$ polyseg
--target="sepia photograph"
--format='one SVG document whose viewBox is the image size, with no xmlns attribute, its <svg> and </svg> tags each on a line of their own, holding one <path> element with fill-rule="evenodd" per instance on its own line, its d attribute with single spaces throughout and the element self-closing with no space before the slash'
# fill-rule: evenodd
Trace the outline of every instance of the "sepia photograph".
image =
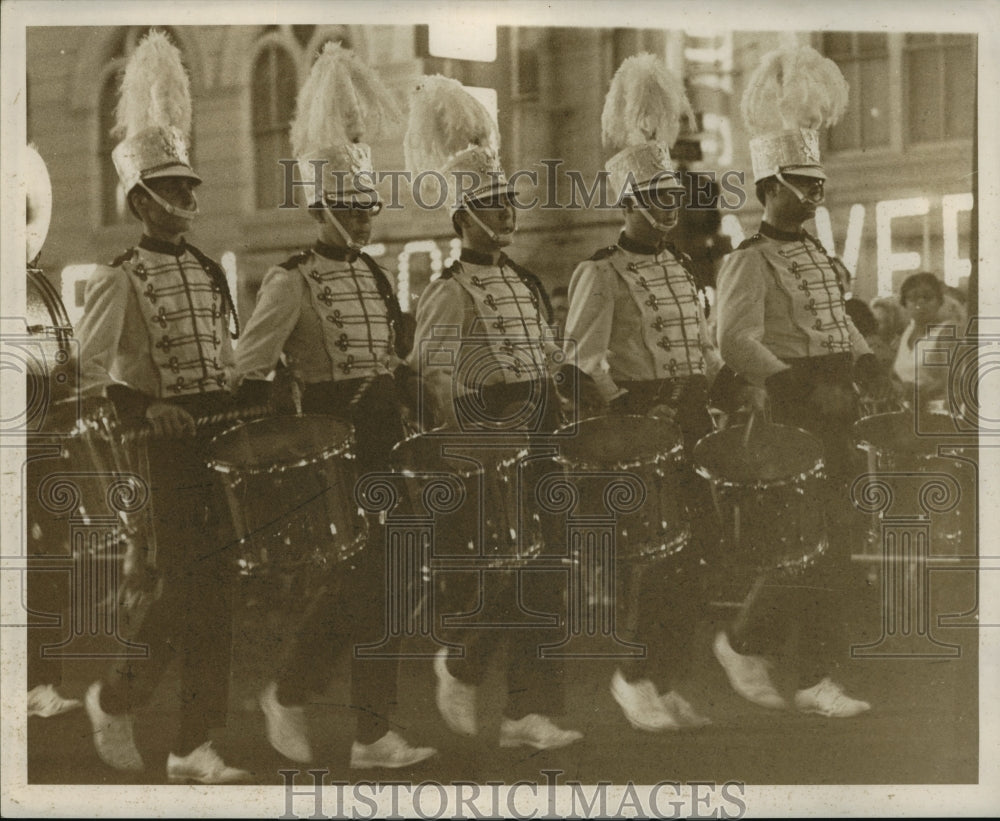
<svg viewBox="0 0 1000 821">
<path fill-rule="evenodd" d="M 77 2 L 6 0 L 2 20 L 2 300 L 0 310 L 2 810 L 5 817 L 628 818 L 991 815 L 1000 804 L 996 550 L 999 310 L 997 303 L 1000 49 L 1000 2 L 914 3 L 552 2 Z"/>
</svg>

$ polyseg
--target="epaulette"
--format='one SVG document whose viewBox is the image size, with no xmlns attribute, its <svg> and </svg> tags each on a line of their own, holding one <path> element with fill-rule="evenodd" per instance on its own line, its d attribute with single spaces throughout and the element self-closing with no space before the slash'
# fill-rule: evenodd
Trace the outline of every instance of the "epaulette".
<svg viewBox="0 0 1000 821">
<path fill-rule="evenodd" d="M 618 248 L 617 244 L 603 247 L 594 252 L 594 253 L 589 259 L 593 261 L 599 261 L 607 258 L 613 255 Z"/>
<path fill-rule="evenodd" d="M 310 250 L 307 250 L 296 253 L 284 262 L 280 263 L 280 267 L 284 268 L 287 270 L 294 270 L 310 256 L 312 252 Z"/>
<path fill-rule="evenodd" d="M 736 251 L 745 250 L 763 239 L 763 235 L 759 232 L 744 240 L 737 246 Z"/>
<path fill-rule="evenodd" d="M 136 252 L 136 247 L 127 249 L 110 263 L 110 267 L 115 268 L 119 267 L 134 256 Z"/>
</svg>

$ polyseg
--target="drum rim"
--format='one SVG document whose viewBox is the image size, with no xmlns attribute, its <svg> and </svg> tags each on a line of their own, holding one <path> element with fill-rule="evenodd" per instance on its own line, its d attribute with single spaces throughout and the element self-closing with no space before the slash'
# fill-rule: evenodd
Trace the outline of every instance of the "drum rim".
<svg viewBox="0 0 1000 821">
<path fill-rule="evenodd" d="M 419 431 L 403 438 L 394 444 L 391 453 L 396 455 L 402 452 L 402 448 L 417 439 L 430 441 L 434 438 L 433 434 L 444 429 L 440 427 L 427 431 Z M 411 466 L 402 466 L 394 462 L 390 468 L 393 473 L 408 478 L 416 478 L 432 472 L 436 474 L 443 471 L 432 471 Z M 480 475 L 484 472 L 484 466 L 480 464 L 478 469 L 468 472 L 453 469 L 446 471 L 449 475 L 453 475 L 463 478 L 470 478 Z M 444 445 L 461 446 L 462 442 L 442 436 L 441 440 Z M 463 459 L 460 454 L 454 458 Z"/>
<path fill-rule="evenodd" d="M 552 460 L 564 467 L 582 470 L 629 470 L 646 466 L 654 466 L 667 462 L 679 461 L 683 454 L 683 435 L 677 423 L 671 420 L 639 414 L 600 414 L 565 424 L 556 430 L 556 436 L 565 436 L 568 431 L 584 423 L 600 419 L 613 419 L 625 422 L 630 419 L 654 420 L 658 423 L 670 426 L 677 435 L 677 441 L 671 449 L 665 452 L 659 452 L 647 459 L 637 458 L 612 463 L 585 461 L 570 462 L 563 454 L 561 447 Z"/>
<path fill-rule="evenodd" d="M 820 444 L 820 454 L 812 466 L 805 470 L 775 479 L 759 479 L 751 481 L 738 481 L 715 476 L 702 464 L 697 460 L 696 456 L 699 446 L 708 439 L 729 430 L 744 429 L 745 425 L 736 426 L 717 431 L 713 431 L 700 438 L 692 450 L 691 463 L 696 473 L 710 482 L 716 487 L 738 487 L 750 489 L 763 489 L 799 483 L 810 478 L 819 478 L 822 474 L 826 464 L 822 449 L 822 443 L 816 435 L 800 427 L 775 423 L 768 423 L 774 426 L 804 434 Z"/>
<path fill-rule="evenodd" d="M 354 443 L 354 432 L 353 425 L 342 418 L 328 414 L 288 414 L 240 421 L 214 436 L 209 443 L 209 449 L 214 448 L 221 439 L 243 428 L 266 422 L 272 422 L 277 419 L 296 420 L 317 419 L 334 421 L 347 428 L 347 435 L 342 441 L 324 448 L 319 452 L 291 461 L 273 463 L 265 467 L 252 467 L 240 465 L 213 457 L 206 462 L 208 468 L 222 474 L 239 474 L 254 476 L 291 470 L 319 463 L 340 455 L 350 458 L 350 449 Z"/>
<path fill-rule="evenodd" d="M 853 439 L 857 450 L 880 456 L 896 454 L 900 451 L 882 447 L 868 439 L 862 438 L 861 431 L 862 424 L 876 419 L 907 416 L 915 418 L 915 414 L 905 410 L 897 410 L 868 415 L 857 420 L 852 424 Z M 942 446 L 965 453 L 970 446 L 963 435 L 957 431 L 952 434 L 942 434 L 931 436 L 916 436 L 915 439 L 927 442 L 928 446 L 935 449 L 927 451 L 921 450 L 903 451 L 908 455 L 919 459 L 938 458 L 946 458 L 936 452 L 937 447 Z M 936 411 L 925 414 L 931 417 L 940 417 L 954 420 L 956 415 L 943 411 Z"/>
</svg>

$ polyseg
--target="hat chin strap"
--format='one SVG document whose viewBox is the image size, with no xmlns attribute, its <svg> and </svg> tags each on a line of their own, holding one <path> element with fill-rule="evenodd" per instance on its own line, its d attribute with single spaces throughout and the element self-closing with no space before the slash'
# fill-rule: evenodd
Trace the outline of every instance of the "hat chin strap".
<svg viewBox="0 0 1000 821">
<path fill-rule="evenodd" d="M 200 212 L 197 206 L 192 210 L 183 209 L 170 203 L 150 188 L 141 179 L 137 184 L 159 205 L 168 213 L 174 216 L 186 219 L 192 219 L 200 214 Z"/>
<path fill-rule="evenodd" d="M 821 205 L 825 198 L 822 193 L 815 199 L 805 194 L 795 186 L 785 179 L 782 173 L 778 171 L 775 176 L 779 183 L 794 194 L 800 203 L 804 204 Z"/>
<path fill-rule="evenodd" d="M 638 208 L 640 212 L 652 227 L 660 233 L 667 233 L 675 227 L 675 225 L 667 226 L 659 222 L 654 218 L 652 217 L 647 208 Z"/>
<path fill-rule="evenodd" d="M 324 202 L 323 209 L 323 213 L 327 222 L 335 228 L 350 250 L 360 252 L 364 246 L 356 242 L 343 226 L 340 221 L 330 210 Z"/>
<path fill-rule="evenodd" d="M 477 217 L 473 210 L 469 206 L 468 200 L 465 204 L 465 211 L 473 221 L 493 242 L 498 244 L 501 236 L 496 232 L 485 225 L 481 219 Z"/>
</svg>

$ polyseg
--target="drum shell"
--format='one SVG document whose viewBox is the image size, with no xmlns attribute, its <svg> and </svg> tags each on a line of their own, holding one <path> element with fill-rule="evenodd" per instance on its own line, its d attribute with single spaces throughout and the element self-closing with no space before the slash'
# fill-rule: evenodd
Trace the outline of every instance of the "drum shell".
<svg viewBox="0 0 1000 821">
<path fill-rule="evenodd" d="M 858 467 L 887 485 L 890 491 L 890 506 L 872 513 L 866 533 L 870 553 L 880 556 L 883 527 L 887 521 L 909 517 L 919 519 L 929 517 L 931 545 L 938 552 L 956 552 L 961 550 L 963 536 L 975 532 L 975 502 L 977 495 L 976 469 L 971 459 L 975 451 L 956 432 L 955 422 L 946 414 L 924 414 L 918 422 L 908 410 L 867 416 L 854 424 L 854 438 L 857 449 L 864 454 L 864 460 Z M 919 502 L 920 490 L 923 485 L 942 475 L 952 480 L 944 490 L 956 495 L 955 504 L 944 510 L 927 512 Z"/>
<path fill-rule="evenodd" d="M 530 488 L 526 488 L 523 454 L 509 447 L 475 446 L 430 432 L 417 434 L 397 444 L 393 451 L 393 470 L 404 500 L 403 515 L 425 523 L 430 522 L 433 529 L 432 548 L 434 559 L 456 567 L 510 569 L 521 567 L 538 553 L 541 547 L 536 517 L 529 517 L 524 525 L 519 520 L 520 512 L 528 510 L 525 501 L 530 495 Z"/>
<path fill-rule="evenodd" d="M 142 474 L 132 453 L 120 438 L 113 406 L 108 400 L 89 401 L 84 409 L 77 397 L 52 403 L 47 409 L 44 436 L 32 437 L 29 447 L 52 453 L 52 458 L 31 458 L 27 464 L 27 528 L 31 550 L 48 555 L 68 555 L 81 552 L 116 561 L 124 556 L 126 538 L 133 536 L 145 526 L 149 500 L 148 478 Z"/>
<path fill-rule="evenodd" d="M 309 568 L 326 568 L 350 559 L 362 549 L 367 535 L 367 524 L 354 495 L 355 477 L 352 453 L 353 430 L 349 424 L 334 417 L 318 415 L 268 417 L 238 424 L 215 437 L 211 443 L 209 465 L 216 473 L 232 517 L 237 543 L 234 557 L 240 574 L 252 576 L 276 572 L 292 573 Z"/>
<path fill-rule="evenodd" d="M 690 541 L 690 519 L 681 488 L 684 480 L 683 441 L 680 429 L 672 421 L 646 416 L 612 415 L 586 419 L 561 429 L 556 463 L 575 494 L 572 507 L 563 511 L 568 521 L 614 522 L 615 548 L 618 557 L 635 562 L 659 559 L 682 551 Z M 552 509 L 554 498 L 540 500 L 542 509 Z"/>
<path fill-rule="evenodd" d="M 826 480 L 823 471 L 822 444 L 810 434 L 797 428 L 760 422 L 747 434 L 745 426 L 738 426 L 708 434 L 694 447 L 693 456 L 697 472 L 711 482 L 714 503 L 722 524 L 723 538 L 735 565 L 754 571 L 767 570 L 788 573 L 800 572 L 815 563 L 829 546 L 825 508 Z"/>
</svg>

